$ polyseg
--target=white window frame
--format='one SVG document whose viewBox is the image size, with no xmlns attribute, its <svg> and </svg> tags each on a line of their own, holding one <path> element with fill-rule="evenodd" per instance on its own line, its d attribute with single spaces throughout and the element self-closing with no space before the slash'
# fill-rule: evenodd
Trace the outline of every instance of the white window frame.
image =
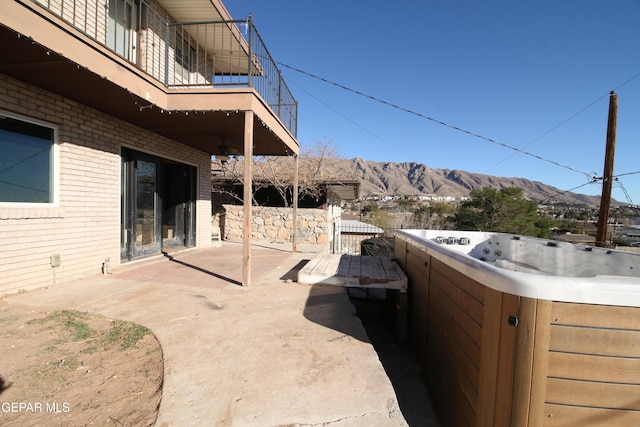
<svg viewBox="0 0 640 427">
<path fill-rule="evenodd" d="M 16 202 L 5 202 L 0 200 L 0 208 L 27 208 L 31 209 L 59 207 L 59 126 L 52 123 L 36 119 L 4 110 L 0 110 L 0 115 L 40 126 L 49 128 L 53 130 L 53 138 L 49 161 L 51 167 L 49 181 L 51 196 L 51 201 L 46 203 Z"/>
</svg>

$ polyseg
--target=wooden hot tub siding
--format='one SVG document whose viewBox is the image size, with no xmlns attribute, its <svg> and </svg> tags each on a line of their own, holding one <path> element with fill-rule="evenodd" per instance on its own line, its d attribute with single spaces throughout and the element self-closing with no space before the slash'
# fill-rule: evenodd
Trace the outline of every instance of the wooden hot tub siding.
<svg viewBox="0 0 640 427">
<path fill-rule="evenodd" d="M 607 306 L 559 302 L 521 297 L 496 291 L 466 276 L 412 244 L 396 238 L 394 255 L 409 278 L 409 337 L 414 347 L 444 424 L 450 426 L 529 426 L 640 425 L 640 308 Z M 510 325 L 510 317 L 517 318 L 517 326 Z"/>
</svg>

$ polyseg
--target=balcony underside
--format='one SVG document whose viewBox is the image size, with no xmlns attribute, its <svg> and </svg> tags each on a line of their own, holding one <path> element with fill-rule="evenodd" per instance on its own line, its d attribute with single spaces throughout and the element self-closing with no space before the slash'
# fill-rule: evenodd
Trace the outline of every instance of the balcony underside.
<svg viewBox="0 0 640 427">
<path fill-rule="evenodd" d="M 253 129 L 254 155 L 290 155 L 298 152 L 299 145 L 295 138 L 253 89 L 245 88 L 236 89 L 205 87 L 200 88 L 168 89 L 146 75 L 134 66 L 107 49 L 83 37 L 54 19 L 26 10 L 12 9 L 19 3 L 9 2 L 9 9 L 0 21 L 0 41 L 4 54 L 0 56 L 0 72 L 70 99 L 171 139 L 211 154 L 242 154 L 245 131 L 245 111 L 252 111 L 255 116 Z"/>
</svg>

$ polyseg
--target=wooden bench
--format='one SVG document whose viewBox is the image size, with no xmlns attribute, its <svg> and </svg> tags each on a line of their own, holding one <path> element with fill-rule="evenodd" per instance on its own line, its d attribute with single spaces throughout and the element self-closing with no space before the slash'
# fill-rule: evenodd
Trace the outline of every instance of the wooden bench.
<svg viewBox="0 0 640 427">
<path fill-rule="evenodd" d="M 347 287 L 393 289 L 406 292 L 407 286 L 407 277 L 400 267 L 390 257 L 330 254 L 323 254 L 314 258 L 301 269 L 298 274 L 298 282 L 304 284 L 321 284 Z"/>
</svg>

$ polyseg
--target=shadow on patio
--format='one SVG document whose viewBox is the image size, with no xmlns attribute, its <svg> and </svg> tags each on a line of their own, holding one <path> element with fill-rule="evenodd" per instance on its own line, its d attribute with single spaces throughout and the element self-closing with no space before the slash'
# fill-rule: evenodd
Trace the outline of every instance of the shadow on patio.
<svg viewBox="0 0 640 427">
<path fill-rule="evenodd" d="M 242 282 L 226 277 L 214 272 L 198 266 L 189 263 L 184 261 L 179 260 L 165 252 L 162 254 L 170 261 L 195 270 L 212 276 L 216 278 L 230 283 L 235 285 L 242 286 Z"/>
<path fill-rule="evenodd" d="M 355 298 L 349 298 L 345 289 L 333 286 L 321 285 L 312 285 L 304 310 L 304 316 L 309 320 L 343 334 L 336 339 L 347 337 L 354 338 L 365 343 L 370 343 L 374 348 L 394 389 L 400 410 L 409 426 L 440 426 L 439 421 L 426 385 L 422 378 L 419 365 L 414 355 L 408 347 L 399 343 L 395 335 L 395 319 L 393 305 L 386 301 Z M 360 317 L 361 324 L 352 318 Z"/>
<path fill-rule="evenodd" d="M 118 268 L 116 274 L 118 278 L 152 281 L 159 283 L 175 283 L 178 277 L 181 285 L 221 287 L 232 285 L 242 286 L 242 270 L 243 248 L 241 243 L 224 242 L 223 247 L 216 247 L 181 251 L 169 253 L 163 252 L 163 257 L 158 257 L 153 260 L 124 264 Z M 252 276 L 254 283 L 262 276 L 291 256 L 290 252 L 274 250 L 270 248 L 253 246 L 252 251 Z"/>
</svg>

